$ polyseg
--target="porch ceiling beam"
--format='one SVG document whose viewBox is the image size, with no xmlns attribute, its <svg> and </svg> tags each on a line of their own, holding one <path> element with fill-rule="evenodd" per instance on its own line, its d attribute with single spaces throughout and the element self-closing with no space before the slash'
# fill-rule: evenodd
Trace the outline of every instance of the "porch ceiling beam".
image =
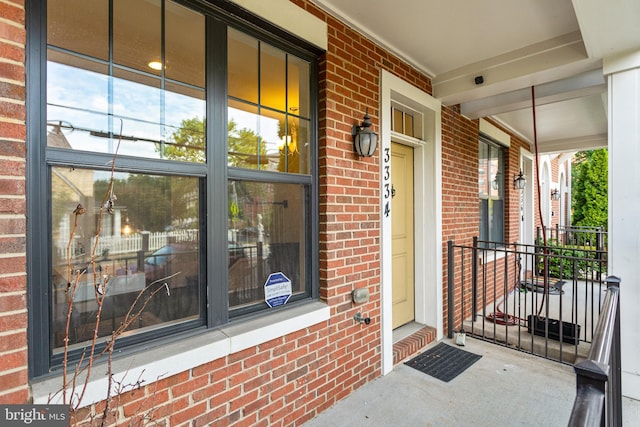
<svg viewBox="0 0 640 427">
<path fill-rule="evenodd" d="M 570 152 L 602 148 L 606 148 L 608 143 L 608 139 L 606 134 L 602 134 L 600 135 L 590 135 L 581 137 L 562 139 L 541 142 L 539 145 L 539 150 L 540 154 L 546 154 Z"/>
<path fill-rule="evenodd" d="M 537 105 L 542 105 L 554 103 L 596 94 L 606 93 L 607 87 L 604 77 L 600 69 L 595 69 L 576 76 L 540 85 L 535 88 Z M 531 88 L 525 88 L 472 101 L 461 104 L 461 113 L 470 119 L 474 119 L 532 107 L 531 106 Z"/>
<path fill-rule="evenodd" d="M 433 95 L 447 105 L 459 104 L 495 95 L 566 78 L 590 70 L 601 67 L 601 61 L 588 58 L 580 33 L 576 31 L 481 61 L 438 75 L 433 80 Z M 475 84 L 475 76 L 483 76 L 483 84 Z"/>
</svg>

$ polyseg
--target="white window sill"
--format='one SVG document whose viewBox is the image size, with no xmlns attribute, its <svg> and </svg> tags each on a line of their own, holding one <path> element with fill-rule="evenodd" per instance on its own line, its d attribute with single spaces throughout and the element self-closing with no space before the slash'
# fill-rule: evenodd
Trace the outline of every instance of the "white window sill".
<svg viewBox="0 0 640 427">
<path fill-rule="evenodd" d="M 494 262 L 504 258 L 506 255 L 506 250 L 503 248 L 499 248 L 495 249 L 478 249 L 478 258 L 482 264 L 486 264 Z"/>
<path fill-rule="evenodd" d="M 127 384 L 140 382 L 143 386 L 212 361 L 319 323 L 328 320 L 330 316 L 330 307 L 321 302 L 315 301 L 285 310 L 255 317 L 246 321 L 230 324 L 218 329 L 192 337 L 142 351 L 132 355 L 114 359 L 112 363 L 112 369 L 115 380 Z M 61 389 L 62 373 L 59 375 L 31 382 L 33 404 L 62 403 Z M 108 385 L 106 374 L 106 364 L 101 361 L 94 365 L 90 380 L 81 406 L 85 406 L 104 400 Z M 71 376 L 69 372 L 68 382 Z"/>
</svg>

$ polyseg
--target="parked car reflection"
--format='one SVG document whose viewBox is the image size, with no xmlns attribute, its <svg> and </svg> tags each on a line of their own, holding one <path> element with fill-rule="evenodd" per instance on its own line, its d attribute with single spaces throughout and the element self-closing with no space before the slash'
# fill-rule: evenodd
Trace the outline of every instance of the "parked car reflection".
<svg viewBox="0 0 640 427">
<path fill-rule="evenodd" d="M 145 258 L 144 262 L 145 276 L 147 283 L 149 283 L 180 273 L 172 282 L 177 283 L 183 283 L 191 278 L 197 277 L 199 268 L 199 259 L 198 250 L 191 245 L 178 243 L 165 245 Z"/>
</svg>

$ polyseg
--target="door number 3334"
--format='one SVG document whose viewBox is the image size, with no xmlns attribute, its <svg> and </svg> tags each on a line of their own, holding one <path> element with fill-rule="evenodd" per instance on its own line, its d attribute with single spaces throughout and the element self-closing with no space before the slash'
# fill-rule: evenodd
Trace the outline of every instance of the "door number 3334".
<svg viewBox="0 0 640 427">
<path fill-rule="evenodd" d="M 389 217 L 391 208 L 390 205 L 390 199 L 395 196 L 395 190 L 392 185 L 390 181 L 390 148 L 386 147 L 384 150 L 383 163 L 383 178 L 384 194 L 383 193 L 384 200 L 384 216 Z"/>
</svg>

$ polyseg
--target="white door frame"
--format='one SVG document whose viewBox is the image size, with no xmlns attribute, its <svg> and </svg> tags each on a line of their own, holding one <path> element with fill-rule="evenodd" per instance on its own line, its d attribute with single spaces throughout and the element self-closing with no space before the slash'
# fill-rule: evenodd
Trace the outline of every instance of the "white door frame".
<svg viewBox="0 0 640 427">
<path fill-rule="evenodd" d="M 551 201 L 550 197 L 552 186 L 551 180 L 552 180 L 551 172 L 552 168 L 549 158 L 545 154 L 540 161 L 541 166 L 540 175 L 541 182 L 540 189 L 541 194 L 540 195 L 542 219 L 543 224 L 540 225 L 550 229 L 552 220 L 551 211 Z"/>
<path fill-rule="evenodd" d="M 536 180 L 534 170 L 534 155 L 529 151 L 521 147 L 520 150 L 520 163 L 522 172 L 525 176 L 526 182 L 524 193 L 520 195 L 523 205 L 521 215 L 524 217 L 520 219 L 520 229 L 519 242 L 526 245 L 533 245 L 535 237 L 534 227 L 534 194 L 535 182 Z"/>
<path fill-rule="evenodd" d="M 393 370 L 392 287 L 391 264 L 392 248 L 391 217 L 385 214 L 385 205 L 390 202 L 389 190 L 391 185 L 390 155 L 392 134 L 391 127 L 391 115 L 392 101 L 400 103 L 420 113 L 422 117 L 421 125 L 424 130 L 424 141 L 414 138 L 406 138 L 394 133 L 394 142 L 410 143 L 414 147 L 415 205 L 415 260 L 415 322 L 437 328 L 436 339 L 443 338 L 442 240 L 442 200 L 441 103 L 430 95 L 388 72 L 382 69 L 381 74 L 380 136 L 379 150 L 381 173 L 380 193 L 381 201 L 381 304 L 382 376 Z"/>
</svg>

